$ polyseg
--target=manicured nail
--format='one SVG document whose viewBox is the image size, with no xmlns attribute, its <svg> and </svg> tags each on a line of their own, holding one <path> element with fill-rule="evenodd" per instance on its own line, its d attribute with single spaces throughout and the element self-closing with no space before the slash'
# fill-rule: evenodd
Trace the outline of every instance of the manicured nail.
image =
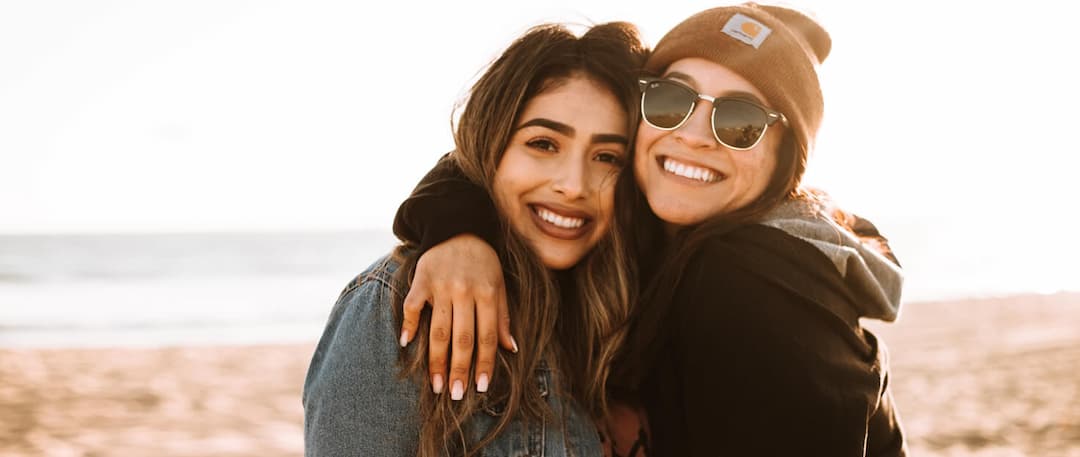
<svg viewBox="0 0 1080 457">
<path fill-rule="evenodd" d="M 408 343 L 408 340 L 409 334 L 408 330 L 403 330 L 400 337 L 399 343 L 402 348 L 406 347 Z"/>
<path fill-rule="evenodd" d="M 518 349 L 518 345 L 516 342 L 516 338 L 515 340 L 513 336 L 511 336 L 511 340 L 513 347 L 513 353 L 518 353 L 519 347 Z"/>
<path fill-rule="evenodd" d="M 434 375 L 432 380 L 433 392 L 436 394 L 441 394 L 443 389 L 443 377 L 439 374 Z"/>
<path fill-rule="evenodd" d="M 481 373 L 478 378 L 477 383 L 477 391 L 482 393 L 488 390 L 489 379 L 487 373 Z"/>
<path fill-rule="evenodd" d="M 462 400 L 464 393 L 464 387 L 462 381 L 458 380 L 453 382 L 453 386 L 451 392 L 451 400 Z"/>
</svg>

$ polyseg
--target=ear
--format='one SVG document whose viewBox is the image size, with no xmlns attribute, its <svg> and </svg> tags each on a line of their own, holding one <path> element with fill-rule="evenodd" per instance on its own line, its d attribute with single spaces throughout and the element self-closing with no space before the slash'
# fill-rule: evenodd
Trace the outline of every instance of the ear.
<svg viewBox="0 0 1080 457">
<path fill-rule="evenodd" d="M 817 20 L 805 13 L 790 8 L 767 5 L 758 6 L 784 23 L 796 36 L 798 36 L 817 58 L 817 64 L 823 63 L 831 50 L 831 38 L 828 33 Z"/>
</svg>

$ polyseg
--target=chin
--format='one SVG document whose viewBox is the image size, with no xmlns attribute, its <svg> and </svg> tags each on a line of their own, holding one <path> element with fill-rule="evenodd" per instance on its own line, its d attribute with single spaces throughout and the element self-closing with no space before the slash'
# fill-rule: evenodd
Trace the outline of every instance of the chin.
<svg viewBox="0 0 1080 457">
<path fill-rule="evenodd" d="M 539 255 L 541 261 L 548 269 L 555 270 L 565 270 L 575 267 L 585 256 L 578 253 L 566 252 L 540 252 Z"/>
<path fill-rule="evenodd" d="M 565 270 L 570 269 L 577 265 L 581 259 L 580 257 L 572 259 L 562 258 L 545 258 L 542 259 L 544 264 L 548 269 L 555 270 Z"/>
<path fill-rule="evenodd" d="M 649 200 L 650 206 L 656 216 L 665 223 L 680 226 L 687 226 L 699 224 L 708 218 L 708 214 L 704 212 L 689 208 L 677 202 L 671 202 L 666 199 L 657 201 Z"/>
</svg>

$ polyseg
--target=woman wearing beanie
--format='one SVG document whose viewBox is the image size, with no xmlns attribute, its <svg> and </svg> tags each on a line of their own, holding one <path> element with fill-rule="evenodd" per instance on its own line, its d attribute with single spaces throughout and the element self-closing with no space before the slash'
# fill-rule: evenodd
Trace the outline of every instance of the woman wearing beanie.
<svg viewBox="0 0 1080 457">
<path fill-rule="evenodd" d="M 899 309 L 902 274 L 888 249 L 863 240 L 877 235 L 872 225 L 831 207 L 825 196 L 799 186 L 825 108 L 816 71 L 831 49 L 830 35 L 813 19 L 792 9 L 748 3 L 702 11 L 679 24 L 657 43 L 640 79 L 642 119 L 635 139 L 633 179 L 625 174 L 619 181 L 635 197 L 617 202 L 619 218 L 636 242 L 642 290 L 609 387 L 611 396 L 642 405 L 648 416 L 650 455 L 901 456 L 907 451 L 889 389 L 888 360 L 885 346 L 859 324 L 860 317 L 894 321 Z M 415 281 L 426 285 L 408 303 L 406 313 L 416 313 L 425 300 L 437 304 L 448 283 L 490 283 L 497 266 L 463 265 L 459 252 L 478 252 L 485 243 L 459 233 L 474 233 L 491 242 L 479 208 L 483 196 L 463 186 L 455 190 L 414 195 L 400 208 L 394 231 L 431 248 Z M 445 204 L 459 215 L 451 220 L 431 218 L 431 209 Z M 435 175 L 428 182 L 448 190 L 453 180 Z M 452 300 L 471 300 L 470 294 L 458 292 Z"/>
<path fill-rule="evenodd" d="M 637 89 L 633 78 L 647 55 L 632 24 L 610 23 L 594 26 L 579 37 L 558 25 L 537 26 L 518 39 L 490 66 L 473 87 L 455 129 L 456 150 L 448 155 L 461 179 L 481 184 L 496 221 L 504 226 L 497 248 L 506 255 L 504 273 L 517 281 L 506 284 L 512 311 L 521 317 L 513 331 L 522 337 L 520 346 L 487 362 L 493 368 L 478 379 L 474 391 L 468 378 L 430 378 L 426 335 L 406 350 L 398 342 L 402 302 L 419 254 L 407 244 L 381 259 L 352 281 L 340 295 L 310 364 L 304 388 L 305 452 L 308 456 L 598 455 L 602 446 L 594 422 L 605 414 L 605 386 L 610 364 L 622 340 L 602 337 L 624 322 L 629 312 L 629 281 L 621 238 L 614 225 L 615 182 L 628 158 L 631 133 L 636 125 Z M 545 222 L 560 213 L 558 224 Z M 500 382 L 488 384 L 489 375 Z"/>
</svg>

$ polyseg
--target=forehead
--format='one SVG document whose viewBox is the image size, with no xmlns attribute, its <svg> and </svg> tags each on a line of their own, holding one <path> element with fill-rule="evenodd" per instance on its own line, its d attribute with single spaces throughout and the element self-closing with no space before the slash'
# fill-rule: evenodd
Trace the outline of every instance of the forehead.
<svg viewBox="0 0 1080 457">
<path fill-rule="evenodd" d="M 515 124 L 520 125 L 534 118 L 545 118 L 559 121 L 584 131 L 625 134 L 627 129 L 627 115 L 618 99 L 608 88 L 584 76 L 572 76 L 546 83 L 544 89 L 527 101 Z"/>
<path fill-rule="evenodd" d="M 753 95 L 763 102 L 767 101 L 761 91 L 749 81 L 723 65 L 701 58 L 685 58 L 673 62 L 666 70 L 664 76 L 684 82 L 701 92 L 709 95 L 718 96 L 729 93 L 738 92 L 748 93 Z"/>
</svg>

